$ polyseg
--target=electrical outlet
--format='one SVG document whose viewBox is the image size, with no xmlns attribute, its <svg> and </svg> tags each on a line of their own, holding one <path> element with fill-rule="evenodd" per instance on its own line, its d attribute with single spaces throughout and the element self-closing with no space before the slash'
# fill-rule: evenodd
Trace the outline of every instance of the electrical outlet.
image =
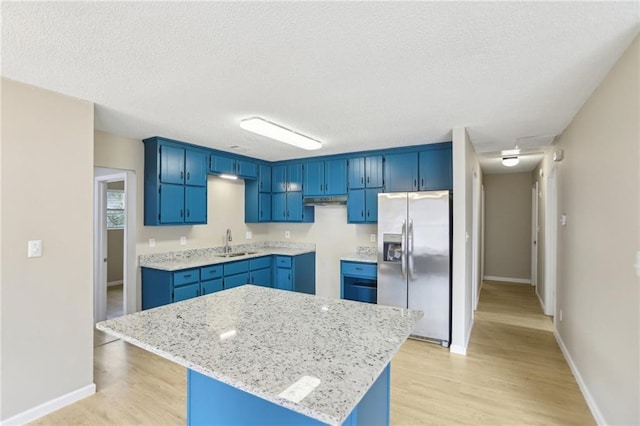
<svg viewBox="0 0 640 426">
<path fill-rule="evenodd" d="M 31 240 L 29 241 L 28 242 L 28 258 L 41 257 L 42 255 L 42 241 L 40 240 Z"/>
<path fill-rule="evenodd" d="M 370 234 L 370 242 L 376 242 L 376 234 Z"/>
<path fill-rule="evenodd" d="M 286 231 L 285 232 L 285 237 L 286 239 L 290 239 L 291 235 L 289 230 L 288 230 Z"/>
<path fill-rule="evenodd" d="M 187 243 L 187 237 L 185 236 L 181 236 L 180 239 L 180 245 L 186 245 Z"/>
<path fill-rule="evenodd" d="M 155 238 L 149 238 L 149 247 L 154 247 L 156 246 L 156 242 Z"/>
<path fill-rule="evenodd" d="M 246 231 L 246 240 L 251 240 L 252 238 L 252 232 L 250 231 Z"/>
</svg>

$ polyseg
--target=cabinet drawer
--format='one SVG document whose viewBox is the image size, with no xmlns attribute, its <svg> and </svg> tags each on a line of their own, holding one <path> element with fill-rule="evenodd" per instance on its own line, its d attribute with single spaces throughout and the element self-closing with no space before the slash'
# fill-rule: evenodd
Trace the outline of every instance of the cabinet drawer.
<svg viewBox="0 0 640 426">
<path fill-rule="evenodd" d="M 250 270 L 256 270 L 260 269 L 269 268 L 271 267 L 271 256 L 264 256 L 266 257 L 262 257 L 249 260 Z"/>
<path fill-rule="evenodd" d="M 291 268 L 292 262 L 291 257 L 289 256 L 276 256 L 276 266 L 278 267 L 282 267 Z"/>
<path fill-rule="evenodd" d="M 356 276 L 375 278 L 377 277 L 377 264 L 364 263 L 352 262 L 343 262 L 342 267 L 342 271 L 343 275 Z"/>
<path fill-rule="evenodd" d="M 224 264 L 224 274 L 225 276 L 237 274 L 244 272 L 249 272 L 249 263 L 248 259 L 243 261 L 233 262 Z"/>
<path fill-rule="evenodd" d="M 213 265 L 200 268 L 201 281 L 217 278 L 223 277 L 223 265 L 221 264 L 219 265 Z"/>
<path fill-rule="evenodd" d="M 377 303 L 377 288 L 366 284 L 368 283 L 355 283 L 351 284 L 345 284 L 344 291 L 344 299 L 363 302 L 373 303 Z"/>
<path fill-rule="evenodd" d="M 173 273 L 173 282 L 174 286 L 179 286 L 197 282 L 200 280 L 200 272 L 198 268 L 194 269 L 191 269 L 179 271 Z"/>
</svg>

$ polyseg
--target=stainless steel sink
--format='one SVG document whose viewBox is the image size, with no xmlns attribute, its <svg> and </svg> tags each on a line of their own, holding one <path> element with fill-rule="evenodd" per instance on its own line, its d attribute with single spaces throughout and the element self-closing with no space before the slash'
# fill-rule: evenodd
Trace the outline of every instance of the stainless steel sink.
<svg viewBox="0 0 640 426">
<path fill-rule="evenodd" d="M 221 257 L 230 258 L 243 256 L 256 254 L 259 252 L 253 252 L 247 251 L 249 252 L 241 252 L 224 254 L 218 255 L 214 255 L 217 257 Z"/>
</svg>

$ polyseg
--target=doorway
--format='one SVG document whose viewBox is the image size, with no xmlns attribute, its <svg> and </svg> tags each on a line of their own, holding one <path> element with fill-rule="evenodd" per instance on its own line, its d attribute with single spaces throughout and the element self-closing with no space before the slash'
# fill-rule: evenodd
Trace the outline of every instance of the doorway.
<svg viewBox="0 0 640 426">
<path fill-rule="evenodd" d="M 94 323 L 137 311 L 137 293 L 135 264 L 136 218 L 136 181 L 134 172 L 103 168 L 95 168 L 94 177 Z"/>
</svg>

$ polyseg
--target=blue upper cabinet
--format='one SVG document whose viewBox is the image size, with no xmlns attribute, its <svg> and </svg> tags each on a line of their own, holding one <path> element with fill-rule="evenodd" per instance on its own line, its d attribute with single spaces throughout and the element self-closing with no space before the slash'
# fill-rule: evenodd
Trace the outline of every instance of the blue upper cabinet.
<svg viewBox="0 0 640 426">
<path fill-rule="evenodd" d="M 217 154 L 210 154 L 210 162 L 209 169 L 212 174 L 226 174 L 240 177 L 246 179 L 257 179 L 258 175 L 258 165 L 254 162 L 225 156 Z"/>
<path fill-rule="evenodd" d="M 302 191 L 303 178 L 302 167 L 302 163 L 297 163 L 293 164 L 288 164 L 286 168 L 286 192 L 297 192 Z"/>
<path fill-rule="evenodd" d="M 259 186 L 258 188 L 259 192 L 268 193 L 272 192 L 272 180 L 271 176 L 272 172 L 270 166 L 260 164 L 258 171 L 258 182 Z"/>
<path fill-rule="evenodd" d="M 249 223 L 270 222 L 272 217 L 271 188 L 271 166 L 260 164 L 258 168 L 257 180 L 245 180 L 245 222 Z"/>
<path fill-rule="evenodd" d="M 185 152 L 185 184 L 193 186 L 207 186 L 206 154 L 204 151 L 197 151 L 186 149 Z"/>
<path fill-rule="evenodd" d="M 277 165 L 272 167 L 272 192 L 276 193 L 287 192 L 287 167 L 284 165 Z"/>
<path fill-rule="evenodd" d="M 171 146 L 159 146 L 160 170 L 159 178 L 162 183 L 180 184 L 184 184 L 185 158 L 185 149 Z"/>
<path fill-rule="evenodd" d="M 365 189 L 350 189 L 347 201 L 347 219 L 348 223 L 377 223 L 377 196 L 382 190 L 382 188 L 367 188 Z"/>
<path fill-rule="evenodd" d="M 405 153 L 389 154 L 385 156 L 384 176 L 385 186 L 385 192 L 418 191 L 418 152 L 409 152 Z"/>
<path fill-rule="evenodd" d="M 381 188 L 383 185 L 383 157 L 380 155 L 377 156 L 359 157 L 349 159 L 348 169 L 348 175 L 349 189 L 376 188 Z"/>
<path fill-rule="evenodd" d="M 422 191 L 437 190 L 453 190 L 452 179 L 452 152 L 451 147 L 419 152 L 419 174 L 420 178 L 419 189 Z"/>
<path fill-rule="evenodd" d="M 346 195 L 347 191 L 347 161 L 343 159 L 338 160 L 316 161 L 309 162 L 304 165 L 304 194 L 310 196 L 323 196 Z"/>
<path fill-rule="evenodd" d="M 206 151 L 163 138 L 155 137 L 143 141 L 145 146 L 144 211 L 144 225 L 164 225 L 206 224 L 207 192 Z"/>
</svg>

